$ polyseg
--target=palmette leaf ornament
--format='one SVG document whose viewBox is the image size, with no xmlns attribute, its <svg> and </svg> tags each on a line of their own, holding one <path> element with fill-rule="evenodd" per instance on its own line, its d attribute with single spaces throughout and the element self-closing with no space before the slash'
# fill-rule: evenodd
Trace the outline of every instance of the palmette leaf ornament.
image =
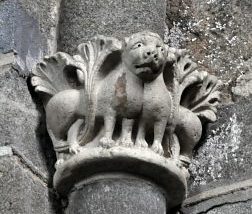
<svg viewBox="0 0 252 214">
<path fill-rule="evenodd" d="M 168 135 L 167 139 L 168 151 L 169 155 L 177 160 L 180 155 L 180 144 L 181 144 L 175 131 L 176 125 L 178 120 L 181 120 L 179 110 L 182 107 L 187 108 L 201 120 L 201 123 L 208 122 L 214 122 L 216 119 L 216 106 L 220 100 L 220 93 L 218 90 L 221 83 L 215 76 L 211 75 L 206 72 L 197 70 L 197 65 L 192 60 L 186 50 L 182 49 L 168 48 L 168 52 L 167 63 L 164 70 L 164 80 L 168 90 L 171 94 L 173 99 L 173 119 L 170 124 L 166 129 Z M 193 145 L 198 142 L 191 141 L 193 142 L 187 142 Z M 186 162 L 191 162 L 187 160 Z M 194 121 L 197 123 L 197 120 Z"/>
<path fill-rule="evenodd" d="M 215 76 L 211 75 L 206 72 L 197 70 L 197 65 L 191 59 L 186 50 L 180 49 L 176 49 L 170 48 L 169 51 L 173 57 L 175 61 L 172 71 L 174 76 L 172 85 L 173 85 L 172 91 L 174 96 L 175 108 L 179 105 L 185 107 L 193 112 L 203 121 L 214 122 L 216 119 L 216 107 L 220 100 L 220 92 L 218 91 L 221 83 Z"/>
<path fill-rule="evenodd" d="M 179 49 L 167 47 L 168 53 L 167 59 L 167 63 L 164 70 L 164 80 L 168 90 L 171 93 L 173 102 L 172 115 L 172 120 L 170 125 L 166 129 L 168 135 L 166 139 L 168 147 L 168 155 L 178 160 L 180 153 L 180 143 L 177 135 L 175 132 L 177 121 L 179 117 L 179 111 L 181 104 L 181 99 L 183 92 L 189 85 L 193 84 L 202 80 L 201 76 L 197 70 L 196 71 L 197 65 L 190 58 L 187 51 L 183 49 Z"/>
<path fill-rule="evenodd" d="M 167 64 L 165 67 L 164 74 L 164 80 L 168 90 L 170 91 L 173 99 L 173 115 L 175 116 L 178 110 L 181 103 L 181 98 L 184 90 L 190 85 L 195 83 L 196 82 L 200 82 L 202 79 L 202 75 L 196 70 L 197 66 L 190 58 L 185 49 L 168 48 L 167 46 L 168 51 Z"/>
<path fill-rule="evenodd" d="M 69 55 L 65 53 L 59 52 L 51 56 L 46 56 L 41 63 L 37 64 L 36 68 L 32 71 L 33 76 L 32 76 L 31 80 L 31 84 L 35 87 L 35 91 L 44 93 L 50 96 L 52 96 L 61 91 L 77 87 L 77 84 L 73 84 L 68 77 L 69 76 L 73 76 L 72 72 L 74 72 L 74 69 L 66 69 L 68 68 L 72 68 L 77 66 L 73 58 Z"/>
<path fill-rule="evenodd" d="M 109 63 L 114 59 L 108 57 L 116 52 L 121 51 L 122 46 L 120 41 L 112 37 L 107 37 L 99 35 L 92 38 L 92 40 L 78 45 L 77 54 L 72 57 L 66 53 L 59 52 L 49 57 L 45 57 L 42 62 L 37 65 L 36 69 L 33 70 L 33 75 L 31 82 L 37 92 L 42 92 L 50 96 L 54 95 L 61 91 L 69 89 L 83 89 L 86 97 L 87 104 L 85 125 L 79 137 L 80 144 L 85 144 L 89 139 L 93 128 L 95 116 L 95 93 L 94 95 L 95 87 L 95 81 L 103 77 L 99 72 L 104 63 Z"/>
<path fill-rule="evenodd" d="M 102 66 L 110 55 L 117 51 L 121 51 L 121 42 L 118 40 L 112 37 L 107 37 L 100 35 L 94 37 L 89 41 L 85 43 L 80 44 L 77 49 L 77 54 L 73 56 L 73 57 L 80 66 L 82 71 L 83 71 L 84 79 L 86 80 L 85 87 L 86 91 L 90 96 L 90 92 L 94 90 L 93 89 L 96 78 L 99 78 L 99 72 Z"/>
<path fill-rule="evenodd" d="M 217 111 L 216 106 L 219 104 L 220 100 L 220 93 L 219 89 L 221 85 L 221 81 L 219 81 L 216 77 L 205 72 L 204 71 L 203 79 L 200 83 L 192 85 L 188 88 L 186 96 L 185 95 L 182 101 L 181 100 L 181 105 L 182 105 L 189 109 L 193 112 L 204 122 L 213 122 L 217 120 L 216 115 Z"/>
<path fill-rule="evenodd" d="M 85 94 L 87 102 L 88 102 L 86 110 L 86 118 L 85 125 L 79 136 L 79 141 L 80 145 L 84 145 L 84 144 L 88 143 L 91 138 L 94 126 L 95 120 L 95 112 L 96 106 L 95 99 L 96 101 L 95 92 L 95 86 L 97 86 L 96 82 L 104 76 L 101 71 L 102 66 L 106 63 L 115 63 L 107 61 L 113 61 L 113 56 L 111 59 L 110 56 L 117 52 L 121 51 L 122 46 L 120 41 L 112 37 L 107 37 L 98 35 L 90 41 L 86 43 L 83 43 L 78 46 L 78 53 L 73 57 L 80 65 L 84 77 L 85 83 L 84 88 L 85 86 Z"/>
</svg>

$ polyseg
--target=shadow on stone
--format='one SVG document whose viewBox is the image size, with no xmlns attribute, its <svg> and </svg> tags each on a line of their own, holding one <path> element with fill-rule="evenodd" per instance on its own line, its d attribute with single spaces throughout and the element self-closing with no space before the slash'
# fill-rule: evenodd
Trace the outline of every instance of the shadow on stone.
<svg viewBox="0 0 252 214">
<path fill-rule="evenodd" d="M 27 77 L 27 86 L 30 93 L 32 99 L 36 106 L 36 108 L 40 114 L 38 125 L 35 130 L 37 141 L 38 141 L 42 151 L 43 151 L 41 155 L 43 155 L 44 159 L 45 159 L 48 173 L 48 184 L 47 182 L 48 188 L 49 202 L 51 203 L 51 207 L 56 214 L 60 214 L 63 213 L 60 199 L 54 191 L 52 190 L 53 186 L 53 176 L 55 172 L 54 163 L 55 165 L 56 160 L 56 156 L 53 147 L 52 142 L 48 134 L 46 126 L 45 116 L 45 112 L 43 108 L 43 105 L 37 94 L 35 93 L 34 89 L 31 85 L 30 81 L 31 77 Z"/>
</svg>

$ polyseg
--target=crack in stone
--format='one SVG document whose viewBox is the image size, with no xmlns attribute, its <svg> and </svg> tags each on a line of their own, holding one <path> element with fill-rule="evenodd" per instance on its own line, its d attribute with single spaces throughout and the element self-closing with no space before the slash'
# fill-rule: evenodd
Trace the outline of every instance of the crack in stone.
<svg viewBox="0 0 252 214">
<path fill-rule="evenodd" d="M 221 207 L 225 205 L 230 205 L 240 203 L 247 203 L 248 201 L 252 201 L 252 199 L 248 199 L 246 200 L 242 200 L 234 202 L 226 202 L 221 204 L 215 205 L 212 206 L 205 211 L 203 211 L 195 214 L 207 214 L 207 213 L 215 208 Z"/>
<path fill-rule="evenodd" d="M 205 192 L 203 192 L 197 195 L 193 196 L 189 198 L 184 202 L 184 206 L 187 207 L 198 204 L 209 199 L 221 196 L 224 196 L 236 191 L 244 190 L 248 189 L 252 187 L 252 179 L 250 179 L 243 181 L 239 182 L 229 185 L 222 187 L 218 187 L 214 189 L 209 190 Z"/>
<path fill-rule="evenodd" d="M 24 155 L 19 152 L 16 148 L 12 147 L 13 155 L 17 157 L 18 159 L 26 169 L 27 169 L 37 178 L 45 185 L 48 187 L 49 181 L 49 180 L 48 176 L 47 176 L 41 172 L 34 166 L 33 165 Z"/>
</svg>

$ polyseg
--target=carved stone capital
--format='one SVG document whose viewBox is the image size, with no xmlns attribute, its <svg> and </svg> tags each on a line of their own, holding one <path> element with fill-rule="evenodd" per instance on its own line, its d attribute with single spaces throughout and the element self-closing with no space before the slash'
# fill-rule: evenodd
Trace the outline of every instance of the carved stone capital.
<svg viewBox="0 0 252 214">
<path fill-rule="evenodd" d="M 120 41 L 113 37 L 97 36 L 85 43 L 79 45 L 76 55 L 71 56 L 66 53 L 59 52 L 52 56 L 46 58 L 33 70 L 32 84 L 43 100 L 46 113 L 47 128 L 57 155 L 56 172 L 54 178 L 54 186 L 60 194 L 67 195 L 77 185 L 93 176 L 97 176 L 106 173 L 126 173 L 143 177 L 159 185 L 164 191 L 169 209 L 178 205 L 185 199 L 187 190 L 186 179 L 189 175 L 187 169 L 192 155 L 193 149 L 201 137 L 202 133 L 202 125 L 207 122 L 212 122 L 216 120 L 216 106 L 219 101 L 219 93 L 218 88 L 220 84 L 216 77 L 205 72 L 197 70 L 197 66 L 191 59 L 186 50 L 171 48 L 164 44 L 159 35 L 146 31 L 134 34 Z"/>
</svg>

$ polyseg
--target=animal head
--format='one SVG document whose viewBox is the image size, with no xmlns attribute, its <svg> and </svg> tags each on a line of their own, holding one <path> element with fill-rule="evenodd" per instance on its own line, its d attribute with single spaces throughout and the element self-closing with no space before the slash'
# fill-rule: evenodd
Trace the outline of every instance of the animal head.
<svg viewBox="0 0 252 214">
<path fill-rule="evenodd" d="M 147 31 L 143 31 L 132 35 L 132 36 L 125 38 L 123 48 L 122 55 L 122 59 L 128 69 L 143 80 L 148 81 L 154 80 L 162 71 L 166 60 L 167 55 L 167 51 L 164 44 L 162 40 L 158 34 Z"/>
</svg>

